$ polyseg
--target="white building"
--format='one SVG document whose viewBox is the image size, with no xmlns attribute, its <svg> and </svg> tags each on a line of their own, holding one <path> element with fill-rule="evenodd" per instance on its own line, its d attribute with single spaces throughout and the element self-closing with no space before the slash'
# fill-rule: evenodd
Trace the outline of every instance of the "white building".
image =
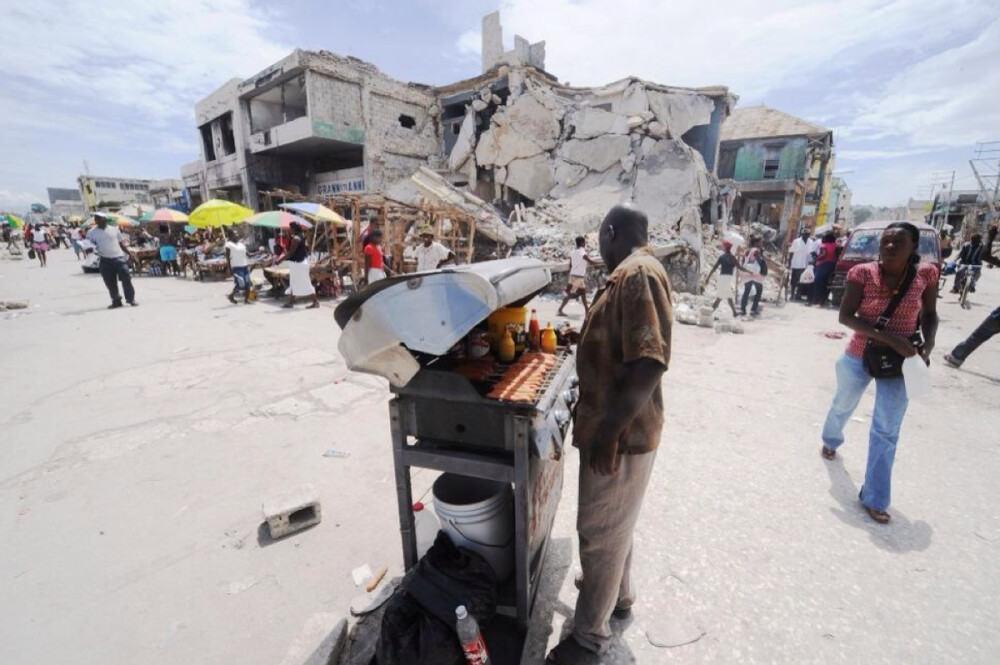
<svg viewBox="0 0 1000 665">
<path fill-rule="evenodd" d="M 153 201 L 150 192 L 151 180 L 127 178 L 81 175 L 78 179 L 79 190 L 86 210 L 91 211 L 102 209 L 116 209 L 130 203 L 151 205 Z"/>
</svg>

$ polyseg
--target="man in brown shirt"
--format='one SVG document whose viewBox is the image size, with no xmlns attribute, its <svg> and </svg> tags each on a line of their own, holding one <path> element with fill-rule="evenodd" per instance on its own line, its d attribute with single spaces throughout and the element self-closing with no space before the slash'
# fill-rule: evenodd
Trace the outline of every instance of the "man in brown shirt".
<svg viewBox="0 0 1000 665">
<path fill-rule="evenodd" d="M 601 255 L 611 274 L 604 289 L 599 291 L 583 328 L 577 354 L 580 395 L 574 422 L 574 444 L 580 451 L 578 527 L 582 573 L 572 635 L 550 652 L 548 662 L 577 664 L 594 662 L 607 650 L 612 636 L 610 617 L 628 617 L 634 598 L 630 577 L 632 536 L 653 466 L 663 424 L 661 378 L 669 365 L 672 324 L 671 288 L 664 268 L 648 248 L 648 218 L 631 204 L 613 207 L 602 223 L 599 238 Z"/>
</svg>

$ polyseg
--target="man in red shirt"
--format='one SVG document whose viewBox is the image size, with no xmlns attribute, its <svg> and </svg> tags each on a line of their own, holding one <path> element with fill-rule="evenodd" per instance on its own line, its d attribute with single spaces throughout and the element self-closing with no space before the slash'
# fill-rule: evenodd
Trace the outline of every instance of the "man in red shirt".
<svg viewBox="0 0 1000 665">
<path fill-rule="evenodd" d="M 367 279 L 367 284 L 370 285 L 394 273 L 385 265 L 382 248 L 382 244 L 384 236 L 382 230 L 376 229 L 370 233 L 368 244 L 364 247 L 365 271 L 365 275 Z"/>
</svg>

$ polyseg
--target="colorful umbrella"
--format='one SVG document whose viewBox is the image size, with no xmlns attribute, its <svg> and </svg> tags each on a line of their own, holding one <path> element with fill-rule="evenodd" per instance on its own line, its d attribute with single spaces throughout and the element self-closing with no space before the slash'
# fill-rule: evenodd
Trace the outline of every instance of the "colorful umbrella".
<svg viewBox="0 0 1000 665">
<path fill-rule="evenodd" d="M 184 228 L 185 233 L 189 234 L 193 234 L 198 230 L 197 227 L 196 227 L 189 225 L 185 225 Z"/>
<path fill-rule="evenodd" d="M 303 202 L 279 204 L 279 207 L 285 208 L 313 218 L 318 221 L 324 221 L 344 225 L 349 224 L 343 217 L 327 207 L 317 203 Z"/>
<path fill-rule="evenodd" d="M 289 229 L 291 222 L 297 222 L 304 228 L 310 228 L 313 226 L 302 217 L 283 211 L 267 211 L 252 216 L 244 220 L 247 223 L 254 226 Z"/>
<path fill-rule="evenodd" d="M 145 213 L 139 219 L 140 222 L 160 223 L 187 223 L 189 219 L 187 215 L 179 211 L 168 208 L 162 208 Z"/>
<path fill-rule="evenodd" d="M 124 227 L 130 227 L 138 224 L 137 221 L 125 216 L 115 213 L 102 212 L 100 214 L 107 218 L 109 224 Z M 94 226 L 97 224 L 92 216 L 86 223 L 87 226 Z"/>
<path fill-rule="evenodd" d="M 24 228 L 24 221 L 20 218 L 15 215 L 9 214 L 3 214 L 2 219 L 6 222 L 9 227 L 14 228 Z"/>
<path fill-rule="evenodd" d="M 241 205 L 228 201 L 216 199 L 210 199 L 193 210 L 189 217 L 189 223 L 198 228 L 216 228 L 241 222 L 255 212 Z"/>
</svg>

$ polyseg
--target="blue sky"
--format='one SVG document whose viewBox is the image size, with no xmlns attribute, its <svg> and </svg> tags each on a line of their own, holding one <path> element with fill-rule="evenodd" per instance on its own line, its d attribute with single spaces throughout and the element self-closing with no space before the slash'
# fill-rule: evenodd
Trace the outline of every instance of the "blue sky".
<svg viewBox="0 0 1000 665">
<path fill-rule="evenodd" d="M 177 0 L 173 2 L 104 0 L 88 4 L 46 0 L 0 2 L 0 209 L 22 210 L 33 201 L 46 201 L 45 186 L 73 186 L 86 158 L 93 174 L 127 177 L 178 178 L 180 165 L 198 158 L 198 142 L 192 114 L 195 102 L 234 76 L 250 76 L 298 47 L 328 50 L 369 60 L 397 78 L 436 85 L 478 74 L 480 16 L 499 7 L 508 45 L 515 31 L 534 41 L 546 39 L 549 71 L 574 85 L 599 85 L 632 75 L 679 86 L 727 85 L 745 105 L 764 103 L 835 129 L 838 168 L 853 189 L 855 203 L 894 204 L 928 192 L 933 172 L 957 170 L 956 189 L 976 186 L 968 162 L 977 141 L 1000 140 L 1000 4 L 993 0 L 769 0 L 501 0 L 405 0 L 289 1 L 277 5 L 245 0 Z"/>
</svg>

